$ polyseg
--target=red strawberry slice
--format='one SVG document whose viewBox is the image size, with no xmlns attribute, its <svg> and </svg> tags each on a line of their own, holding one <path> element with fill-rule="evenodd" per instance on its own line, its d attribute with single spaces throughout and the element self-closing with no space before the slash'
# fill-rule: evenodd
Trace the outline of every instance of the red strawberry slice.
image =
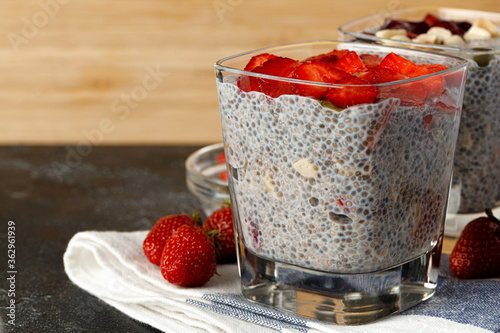
<svg viewBox="0 0 500 333">
<path fill-rule="evenodd" d="M 408 31 L 407 30 L 406 35 L 409 39 L 413 39 L 419 36 L 417 35 L 419 34 L 412 32 Z"/>
<path fill-rule="evenodd" d="M 331 50 L 333 51 L 323 54 L 322 54 L 305 59 L 304 62 L 316 60 L 320 60 L 327 63 L 332 63 L 339 59 L 345 55 L 350 51 L 348 50 Z"/>
<path fill-rule="evenodd" d="M 428 89 L 423 83 L 419 82 L 407 82 L 409 83 L 404 83 L 385 86 L 378 87 L 379 92 L 378 99 L 396 98 L 401 100 L 401 105 L 406 105 L 421 106 L 424 102 L 424 101 L 428 96 Z"/>
<path fill-rule="evenodd" d="M 428 97 L 431 98 L 441 96 L 444 92 L 445 89 L 444 84 L 444 80 L 442 76 L 435 76 L 424 80 L 423 84 L 429 88 Z M 418 66 L 427 70 L 431 73 L 433 73 L 448 69 L 449 67 L 439 64 L 419 64 Z"/>
<path fill-rule="evenodd" d="M 261 66 L 268 60 L 276 57 L 277 56 L 267 53 L 263 53 L 252 57 L 247 64 L 244 69 L 246 71 L 252 71 L 256 68 Z M 238 81 L 238 87 L 244 91 L 248 92 L 251 91 L 258 91 L 259 89 L 257 82 L 255 80 L 251 80 L 249 76 L 241 75 Z"/>
<path fill-rule="evenodd" d="M 350 74 L 356 73 L 359 72 L 366 70 L 366 68 L 364 64 L 356 52 L 352 51 L 350 51 L 347 53 L 342 57 L 333 63 L 334 67 Z"/>
<path fill-rule="evenodd" d="M 217 156 L 216 161 L 217 163 L 222 164 L 226 162 L 225 155 L 225 153 L 223 152 L 221 153 Z"/>
<path fill-rule="evenodd" d="M 409 77 L 415 77 L 431 73 L 431 71 L 424 68 L 420 67 L 414 63 L 394 53 L 390 53 L 384 58 L 380 64 L 380 68 L 388 68 L 393 70 L 401 74 L 405 75 Z"/>
<path fill-rule="evenodd" d="M 277 56 L 267 53 L 263 53 L 252 57 L 244 69 L 246 71 L 251 71 L 257 67 L 261 66 L 263 64 L 268 60 L 272 58 L 274 58 Z"/>
<path fill-rule="evenodd" d="M 323 94 L 323 99 L 330 102 L 338 107 L 345 108 L 359 104 L 368 103 L 372 103 L 375 99 L 377 95 L 377 89 L 373 86 L 357 86 L 360 85 L 368 85 L 369 83 L 362 79 L 352 76 L 351 77 L 343 78 L 335 83 L 348 85 L 348 86 L 331 88 Z"/>
<path fill-rule="evenodd" d="M 216 161 L 219 164 L 225 164 L 226 162 L 225 155 L 224 151 L 217 156 Z M 219 174 L 219 178 L 224 181 L 228 181 L 228 177 L 227 172 L 226 170 Z"/>
<path fill-rule="evenodd" d="M 419 64 L 418 66 L 422 67 L 428 70 L 433 73 L 436 72 L 448 69 L 450 68 L 444 65 L 438 64 Z"/>
<path fill-rule="evenodd" d="M 420 105 L 427 96 L 428 90 L 421 82 L 410 82 L 406 83 L 384 86 L 378 87 L 379 92 L 378 99 L 396 98 L 400 99 L 404 105 Z M 408 79 L 408 77 L 393 70 L 388 68 L 374 68 L 360 75 L 361 78 L 373 84 L 398 81 Z"/>
<path fill-rule="evenodd" d="M 371 54 L 360 54 L 359 56 L 364 65 L 367 69 L 371 69 L 375 68 L 379 66 L 382 59 L 380 56 Z"/>
<path fill-rule="evenodd" d="M 437 17 L 429 13 L 428 13 L 424 19 L 423 18 L 423 22 L 424 22 L 430 27 L 434 26 L 436 23 L 440 21 L 441 20 Z"/>
<path fill-rule="evenodd" d="M 303 63 L 295 70 L 294 77 L 295 78 L 308 81 L 329 83 L 333 83 L 343 78 L 350 76 L 350 75 L 335 68 L 331 65 L 319 60 L 314 60 Z M 294 88 L 294 93 L 303 96 L 309 96 L 316 99 L 320 99 L 323 94 L 328 88 L 326 87 L 303 84 L 296 84 Z"/>
<path fill-rule="evenodd" d="M 367 71 L 360 74 L 359 77 L 373 84 L 390 82 L 407 79 L 408 77 L 393 70 L 388 68 L 375 67 Z"/>
<path fill-rule="evenodd" d="M 393 53 L 390 53 L 383 59 L 380 65 L 381 68 L 387 68 L 392 69 L 398 72 L 411 78 L 429 74 L 433 73 L 433 69 L 434 70 L 440 66 L 431 66 L 431 69 L 426 68 L 426 65 L 422 66 L 414 63 L 400 56 Z M 434 77 L 427 78 L 419 82 L 426 87 L 428 91 L 426 97 L 430 98 L 434 97 L 439 96 L 444 92 L 443 79 L 441 76 L 432 76 Z"/>
<path fill-rule="evenodd" d="M 252 72 L 270 75 L 282 77 L 291 77 L 295 69 L 299 65 L 299 61 L 290 58 L 284 57 L 275 57 L 270 59 L 258 67 L 254 68 Z"/>
<path fill-rule="evenodd" d="M 270 75 L 285 78 L 290 78 L 293 74 L 300 63 L 298 61 L 284 57 L 275 57 L 268 60 L 262 65 L 256 68 L 251 72 Z M 259 91 L 273 98 L 279 97 L 284 94 L 292 94 L 293 85 L 289 82 L 280 81 L 279 79 L 268 79 L 253 77 L 248 77 L 250 90 L 255 91 Z"/>
</svg>

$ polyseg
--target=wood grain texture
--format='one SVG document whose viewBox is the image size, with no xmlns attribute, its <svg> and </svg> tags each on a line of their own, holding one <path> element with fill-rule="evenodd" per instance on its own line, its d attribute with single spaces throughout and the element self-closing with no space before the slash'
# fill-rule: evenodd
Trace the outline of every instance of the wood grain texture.
<svg viewBox="0 0 500 333">
<path fill-rule="evenodd" d="M 336 30 L 339 25 L 355 18 L 380 11 L 419 5 L 433 5 L 434 1 L 400 0 L 369 0 L 347 1 L 320 0 L 300 1 L 270 0 L 204 0 L 184 1 L 162 0 L 2 0 L 0 6 L 0 144 L 62 144 L 88 142 L 95 144 L 203 144 L 221 141 L 219 114 L 213 67 L 215 61 L 226 56 L 261 47 L 309 40 L 338 38 Z M 495 0 L 464 1 L 460 0 L 444 0 L 439 5 L 500 12 L 500 3 Z M 157 73 L 156 82 L 152 77 L 152 72 Z M 102 122 L 108 125 L 101 129 Z"/>
<path fill-rule="evenodd" d="M 452 251 L 457 241 L 457 239 L 456 238 L 444 237 L 443 244 L 442 252 L 446 254 L 451 254 Z"/>
</svg>

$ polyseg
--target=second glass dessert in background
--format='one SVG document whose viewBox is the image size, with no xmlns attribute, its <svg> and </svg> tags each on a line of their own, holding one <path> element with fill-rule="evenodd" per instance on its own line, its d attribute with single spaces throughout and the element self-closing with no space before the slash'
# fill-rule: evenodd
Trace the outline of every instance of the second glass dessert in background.
<svg viewBox="0 0 500 333">
<path fill-rule="evenodd" d="M 341 324 L 361 324 L 379 319 L 408 308 L 432 296 L 437 285 L 441 241 L 462 103 L 467 61 L 454 57 L 360 43 L 311 42 L 259 50 L 223 59 L 215 64 L 230 193 L 239 247 L 238 256 L 243 296 L 253 301 L 304 316 Z"/>
<path fill-rule="evenodd" d="M 458 56 L 470 61 L 469 72 L 465 92 L 460 130 L 455 154 L 453 184 L 450 196 L 448 230 L 451 235 L 458 235 L 462 227 L 473 218 L 465 214 L 484 212 L 485 208 L 496 208 L 500 197 L 500 134 L 500 78 L 498 74 L 500 70 L 500 39 L 497 34 L 500 23 L 500 14 L 496 13 L 449 8 L 431 7 L 416 7 L 378 13 L 357 19 L 341 26 L 340 31 L 359 40 L 408 48 L 428 50 Z"/>
</svg>

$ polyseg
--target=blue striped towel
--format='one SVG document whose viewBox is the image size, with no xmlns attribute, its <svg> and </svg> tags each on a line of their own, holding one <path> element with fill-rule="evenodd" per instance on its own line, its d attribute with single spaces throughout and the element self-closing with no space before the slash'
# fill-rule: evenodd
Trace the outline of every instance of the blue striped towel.
<svg viewBox="0 0 500 333">
<path fill-rule="evenodd" d="M 106 232 L 89 231 L 76 234 L 69 243 L 64 258 L 65 269 L 70 281 L 133 318 L 166 332 L 211 332 L 215 333 L 254 332 L 289 332 L 388 333 L 411 332 L 440 333 L 444 332 L 483 333 L 500 332 L 500 279 L 478 280 L 460 280 L 452 276 L 447 265 L 448 257 L 443 257 L 438 289 L 435 295 L 427 301 L 402 313 L 372 324 L 360 326 L 339 326 L 284 313 L 252 303 L 243 298 L 239 292 L 239 278 L 236 264 L 218 266 L 218 273 L 205 286 L 198 288 L 181 288 L 170 284 L 162 278 L 159 267 L 150 264 L 142 253 L 142 242 L 148 231 L 126 232 Z M 92 309 L 87 309 L 86 313 L 92 315 Z"/>
</svg>

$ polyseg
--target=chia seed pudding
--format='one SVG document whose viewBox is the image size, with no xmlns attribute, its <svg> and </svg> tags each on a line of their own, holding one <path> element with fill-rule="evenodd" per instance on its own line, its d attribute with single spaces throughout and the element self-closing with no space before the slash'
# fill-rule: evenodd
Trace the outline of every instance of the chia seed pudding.
<svg viewBox="0 0 500 333">
<path fill-rule="evenodd" d="M 217 82 L 225 148 L 233 206 L 238 215 L 240 237 L 248 250 L 263 258 L 323 271 L 342 273 L 355 273 L 375 271 L 404 263 L 429 251 L 436 245 L 444 217 L 461 109 L 444 107 L 438 103 L 415 106 L 403 105 L 399 99 L 391 98 L 374 103 L 357 105 L 339 111 L 322 105 L 319 101 L 306 97 L 285 94 L 274 99 L 259 92 L 245 92 L 238 89 L 234 76 L 227 76 Z"/>
<path fill-rule="evenodd" d="M 339 31 L 360 40 L 414 49 L 422 49 L 465 58 L 470 62 L 466 85 L 458 139 L 456 147 L 453 174 L 452 197 L 458 198 L 450 202 L 450 213 L 469 213 L 484 212 L 484 208 L 493 208 L 498 206 L 500 198 L 500 121 L 500 59 L 499 55 L 500 45 L 500 13 L 428 6 L 424 7 L 407 8 L 379 13 L 354 20 L 339 27 Z M 409 27 L 420 27 L 430 13 L 440 20 L 448 20 L 452 24 L 445 23 L 442 27 L 448 28 L 456 23 L 460 26 L 467 24 L 476 30 L 467 38 L 465 33 L 460 43 L 438 43 L 419 38 L 397 38 L 381 32 L 388 21 L 409 23 Z M 477 31 L 486 32 L 489 36 L 478 36 Z"/>
<path fill-rule="evenodd" d="M 500 199 L 500 94 L 500 63 L 499 59 L 492 59 L 487 66 L 480 67 L 475 61 L 471 61 L 465 91 L 460 129 L 456 148 L 454 166 L 453 183 L 461 186 L 459 212 L 464 213 L 483 211 L 487 207 L 496 207 L 496 201 Z"/>
</svg>

